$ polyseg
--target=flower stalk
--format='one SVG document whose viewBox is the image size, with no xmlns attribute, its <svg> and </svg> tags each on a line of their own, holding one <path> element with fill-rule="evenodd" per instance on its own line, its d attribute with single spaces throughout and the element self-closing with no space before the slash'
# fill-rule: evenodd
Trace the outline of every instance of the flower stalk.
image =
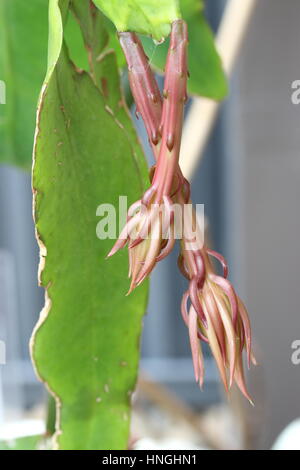
<svg viewBox="0 0 300 470">
<path fill-rule="evenodd" d="M 178 166 L 183 118 L 183 111 L 187 96 L 186 90 L 187 74 L 187 27 L 185 22 L 177 19 L 172 26 L 170 46 L 167 57 L 165 87 L 163 100 L 141 44 L 136 35 L 132 33 L 120 33 L 119 37 L 128 63 L 130 85 L 137 107 L 137 112 L 140 113 L 145 123 L 146 129 L 156 157 L 157 163 L 153 171 L 151 185 L 140 200 L 129 209 L 127 223 L 114 246 L 108 256 L 112 255 L 121 248 L 128 244 L 131 282 L 129 293 L 142 282 L 150 273 L 157 262 L 165 258 L 172 250 L 175 244 L 173 200 L 173 183 L 176 172 L 178 181 L 176 192 L 180 189 L 183 179 Z"/>
<path fill-rule="evenodd" d="M 171 37 L 166 66 L 163 99 L 140 41 L 134 33 L 120 33 L 119 38 L 127 61 L 130 85 L 137 109 L 144 122 L 157 164 L 150 171 L 151 185 L 140 200 L 129 209 L 127 223 L 109 256 L 128 243 L 131 284 L 130 291 L 138 285 L 149 275 L 156 263 L 168 255 L 175 245 L 174 226 L 174 203 L 180 204 L 181 209 L 190 202 L 190 185 L 183 176 L 179 164 L 179 157 L 182 129 L 184 105 L 187 99 L 186 84 L 188 75 L 187 60 L 187 48 L 188 40 L 186 23 L 180 19 L 172 23 Z M 242 354 L 246 351 L 248 368 L 251 362 L 256 363 L 252 350 L 251 328 L 247 310 L 228 279 L 228 266 L 222 255 L 206 247 L 197 219 L 195 210 L 183 220 L 184 226 L 178 263 L 179 269 L 189 282 L 189 286 L 182 299 L 181 310 L 183 319 L 188 329 L 196 380 L 202 388 L 204 377 L 204 365 L 201 342 L 208 343 L 217 364 L 224 387 L 227 393 L 234 381 L 248 400 L 253 403 L 245 384 Z M 216 259 L 221 264 L 223 275 L 216 275 L 211 258 Z M 134 228 L 138 237 L 133 237 Z"/>
</svg>

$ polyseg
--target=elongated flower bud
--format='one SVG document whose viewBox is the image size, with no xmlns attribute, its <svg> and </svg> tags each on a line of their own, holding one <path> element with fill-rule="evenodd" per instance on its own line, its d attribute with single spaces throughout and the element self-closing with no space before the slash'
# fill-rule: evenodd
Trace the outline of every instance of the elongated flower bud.
<svg viewBox="0 0 300 470">
<path fill-rule="evenodd" d="M 133 97 L 136 104 L 137 111 L 141 116 L 144 122 L 150 143 L 151 143 L 156 162 L 159 158 L 161 137 L 164 117 L 162 116 L 163 104 L 162 97 L 156 80 L 140 40 L 136 34 L 131 32 L 121 32 L 119 35 L 120 42 L 125 55 L 128 67 L 128 73 L 130 86 Z M 180 80 L 183 89 L 178 93 L 179 111 L 177 111 L 177 116 L 179 113 L 179 120 L 174 119 L 178 126 L 182 123 L 182 105 L 181 101 L 186 99 L 186 84 L 184 80 Z M 182 50 L 182 45 L 186 49 L 187 43 L 186 38 L 181 42 L 181 60 L 183 65 L 177 67 L 173 63 L 173 68 L 182 75 L 187 68 L 186 50 Z M 178 164 L 174 181 L 175 193 L 179 190 L 182 185 L 186 185 L 186 181 L 183 176 Z M 166 75 L 164 90 L 165 97 L 172 88 L 172 80 Z M 152 182 L 156 166 L 151 169 L 152 172 L 151 179 Z M 174 56 L 174 41 L 173 39 L 172 50 L 172 56 Z M 146 204 L 150 201 L 144 196 L 143 200 Z M 178 139 L 180 141 L 181 132 L 179 128 Z M 185 25 L 185 36 L 187 36 L 186 27 Z M 172 63 L 168 66 L 171 70 Z M 189 200 L 189 194 L 186 199 Z M 179 141 L 178 147 L 181 146 Z M 182 28 L 181 20 L 180 27 Z M 176 128 L 174 132 L 176 135 Z"/>
<path fill-rule="evenodd" d="M 161 137 L 159 128 L 162 112 L 162 98 L 156 81 L 149 64 L 148 59 L 143 49 L 141 42 L 135 33 L 127 32 L 121 32 L 119 35 L 119 40 L 125 55 L 128 67 L 128 76 L 132 94 L 136 104 L 137 112 L 141 114 L 143 120 L 151 143 L 157 145 Z"/>
<path fill-rule="evenodd" d="M 151 186 L 141 198 L 140 205 L 136 204 L 137 213 L 134 217 L 129 214 L 127 223 L 120 236 L 108 256 L 112 255 L 128 243 L 130 268 L 129 272 L 132 279 L 130 291 L 141 283 L 151 272 L 157 262 L 165 258 L 172 250 L 175 244 L 173 202 L 171 197 L 174 193 L 174 180 L 178 186 L 175 192 L 180 191 L 184 181 L 178 166 L 183 116 L 183 109 L 186 97 L 187 65 L 186 61 L 187 37 L 187 28 L 184 21 L 180 20 L 173 22 L 166 68 L 165 89 L 167 93 L 162 106 L 161 95 L 139 40 L 134 33 L 119 33 L 120 41 L 128 63 L 130 85 L 138 110 L 144 119 L 149 138 L 153 145 L 157 163 L 154 170 Z M 162 129 L 162 138 L 158 149 L 157 145 L 160 138 L 160 129 Z"/>
<path fill-rule="evenodd" d="M 170 44 L 167 58 L 163 100 L 140 41 L 134 33 L 120 33 L 119 37 L 128 65 L 130 86 L 138 111 L 143 119 L 157 164 L 151 170 L 151 185 L 139 201 L 132 205 L 128 212 L 128 220 L 109 256 L 128 244 L 129 258 L 129 274 L 132 279 L 130 291 L 142 282 L 151 272 L 156 263 L 167 256 L 172 250 L 175 244 L 174 221 L 174 203 L 178 204 L 182 209 L 190 200 L 190 186 L 183 176 L 179 164 L 179 158 L 184 104 L 186 100 L 187 62 L 187 27 L 184 21 L 176 20 L 172 25 Z M 195 210 L 191 215 L 183 219 L 184 227 L 178 264 L 181 272 L 189 281 L 189 289 L 184 293 L 181 305 L 182 317 L 188 329 L 196 381 L 202 386 L 204 379 L 204 365 L 201 344 L 203 342 L 208 344 L 216 361 L 225 390 L 228 392 L 234 381 L 252 404 L 252 400 L 246 388 L 243 367 L 243 353 L 245 349 L 249 368 L 251 362 L 256 363 L 252 350 L 251 328 L 247 310 L 227 278 L 228 270 L 226 261 L 222 255 L 206 247 L 203 242 L 203 236 L 198 225 Z M 211 261 L 212 257 L 219 261 L 223 269 L 223 275 L 216 275 Z M 194 227 L 197 235 L 194 240 Z"/>
<path fill-rule="evenodd" d="M 181 307 L 182 315 L 189 331 L 196 380 L 202 386 L 204 370 L 203 360 L 194 354 L 197 347 L 200 351 L 202 347 L 194 344 L 202 341 L 208 343 L 217 364 L 225 390 L 229 391 L 234 381 L 251 404 L 252 400 L 247 390 L 244 377 L 242 354 L 245 349 L 249 368 L 251 360 L 255 365 L 256 363 L 252 350 L 252 339 L 250 323 L 247 311 L 244 305 L 237 295 L 233 287 L 227 278 L 228 268 L 226 261 L 223 257 L 214 251 L 208 249 L 204 246 L 190 249 L 190 232 L 186 230 L 182 242 L 182 250 L 178 261 L 181 271 L 189 280 L 189 288 L 184 295 Z M 216 258 L 220 263 L 223 269 L 223 276 L 215 274 L 210 257 Z M 195 323 L 195 314 L 198 318 Z M 187 306 L 190 299 L 190 307 Z"/>
<path fill-rule="evenodd" d="M 184 105 L 186 101 L 187 95 L 186 89 L 188 76 L 187 65 L 187 49 L 188 43 L 187 24 L 182 20 L 176 20 L 172 25 L 171 36 L 165 71 L 164 99 L 161 122 L 162 139 L 156 167 L 153 178 L 152 185 L 158 188 L 158 199 L 165 195 L 171 196 L 172 186 L 175 174 L 178 170 L 178 165 L 180 149 L 183 120 Z"/>
</svg>

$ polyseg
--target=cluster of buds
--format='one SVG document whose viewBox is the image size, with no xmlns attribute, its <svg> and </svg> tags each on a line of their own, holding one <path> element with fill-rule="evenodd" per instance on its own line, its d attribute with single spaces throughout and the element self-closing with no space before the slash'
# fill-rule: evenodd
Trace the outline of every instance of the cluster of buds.
<svg viewBox="0 0 300 470">
<path fill-rule="evenodd" d="M 181 244 L 181 252 L 178 259 L 178 265 L 182 273 L 189 280 L 189 286 L 182 298 L 181 311 L 184 322 L 188 326 L 195 376 L 196 380 L 202 389 L 204 374 L 204 366 L 201 342 L 208 343 L 216 361 L 225 390 L 228 392 L 234 381 L 246 397 L 252 405 L 252 400 L 249 394 L 245 383 L 242 352 L 246 350 L 248 368 L 251 362 L 256 364 L 252 349 L 251 327 L 247 311 L 243 303 L 236 293 L 231 283 L 227 278 L 228 272 L 228 266 L 223 256 L 205 246 L 192 248 L 189 235 L 185 232 Z M 217 275 L 210 258 L 216 258 L 221 264 L 223 271 L 223 276 Z"/>
<path fill-rule="evenodd" d="M 188 40 L 186 23 L 180 20 L 173 23 L 170 44 L 166 66 L 166 75 L 163 101 L 158 86 L 149 66 L 148 59 L 137 36 L 132 33 L 120 33 L 120 42 L 127 59 L 131 89 L 137 106 L 137 111 L 143 118 L 157 162 L 151 173 L 151 185 L 142 198 L 131 206 L 128 212 L 127 222 L 118 239 L 108 256 L 112 255 L 118 250 L 128 244 L 131 284 L 129 292 L 136 287 L 149 275 L 156 263 L 166 257 L 173 249 L 175 242 L 173 201 L 176 194 L 186 182 L 178 170 L 178 166 L 183 118 L 184 106 L 187 99 L 186 86 L 188 72 L 186 55 Z"/>
<path fill-rule="evenodd" d="M 175 20 L 172 25 L 169 50 L 166 64 L 164 89 L 162 97 L 139 38 L 134 33 L 126 32 L 118 34 L 128 64 L 129 82 L 138 113 L 143 119 L 157 164 L 150 171 L 151 185 L 142 198 L 131 206 L 128 212 L 127 222 L 109 256 L 128 244 L 131 284 L 130 291 L 140 284 L 151 272 L 157 262 L 166 257 L 173 249 L 175 242 L 174 208 L 176 204 L 183 208 L 190 203 L 190 185 L 183 176 L 179 164 L 179 159 L 184 107 L 187 98 L 186 85 L 188 76 L 187 59 L 188 36 L 186 23 L 182 20 Z M 246 350 L 248 366 L 255 361 L 252 351 L 250 322 L 244 305 L 235 292 L 233 287 L 227 278 L 228 272 L 227 263 L 223 257 L 205 246 L 195 211 L 183 220 L 184 227 L 181 239 L 181 249 L 178 261 L 178 265 L 182 273 L 189 281 L 189 289 L 184 293 L 181 308 L 183 319 L 188 328 L 196 380 L 202 388 L 204 376 L 204 366 L 201 342 L 208 343 L 215 358 L 226 392 L 234 381 L 248 400 L 252 401 L 245 384 L 242 352 Z M 211 257 L 217 258 L 223 268 L 223 276 L 216 275 Z"/>
</svg>

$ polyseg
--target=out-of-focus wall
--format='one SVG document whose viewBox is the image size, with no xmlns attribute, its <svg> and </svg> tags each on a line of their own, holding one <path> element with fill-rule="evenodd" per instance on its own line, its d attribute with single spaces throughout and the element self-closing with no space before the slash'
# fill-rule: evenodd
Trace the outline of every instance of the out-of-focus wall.
<svg viewBox="0 0 300 470">
<path fill-rule="evenodd" d="M 262 390 L 265 401 L 262 418 L 266 420 L 261 432 L 263 438 L 260 445 L 264 447 L 269 446 L 280 431 L 293 419 L 300 416 L 300 365 L 293 365 L 291 344 L 295 340 L 300 340 L 300 221 L 299 212 L 300 190 L 300 107 L 291 103 L 291 83 L 295 80 L 300 80 L 300 2 L 296 0 L 259 0 L 238 62 L 237 73 L 238 97 L 235 101 L 231 130 L 232 138 L 238 141 L 239 150 L 235 157 L 238 170 L 238 178 L 231 190 L 232 199 L 239 198 L 233 203 L 234 215 L 233 252 L 240 256 L 235 258 L 235 275 L 240 293 L 244 295 L 252 318 L 255 339 L 259 347 L 260 372 L 249 375 L 255 378 L 256 374 L 264 378 Z"/>
</svg>

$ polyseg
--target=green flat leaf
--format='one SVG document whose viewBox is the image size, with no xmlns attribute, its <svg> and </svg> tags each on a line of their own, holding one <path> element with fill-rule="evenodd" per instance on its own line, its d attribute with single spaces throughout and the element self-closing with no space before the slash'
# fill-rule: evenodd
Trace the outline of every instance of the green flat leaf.
<svg viewBox="0 0 300 470">
<path fill-rule="evenodd" d="M 48 2 L 49 4 L 49 31 L 51 39 L 48 51 L 48 68 L 46 81 L 51 74 L 58 59 L 61 48 L 63 35 L 61 8 L 63 8 L 63 16 L 67 16 L 69 0 L 60 3 L 60 8 L 58 6 L 58 0 L 32 0 L 28 1 L 20 0 L 0 0 L 0 79 L 6 83 L 6 105 L 0 104 L 0 161 L 17 165 L 25 169 L 31 169 L 32 163 L 32 152 L 36 110 L 39 93 L 45 76 L 47 65 L 47 50 L 48 32 L 46 27 L 48 16 Z M 67 39 L 68 44 L 76 54 L 76 59 L 82 67 L 87 63 L 85 51 L 79 50 L 78 44 L 79 40 L 71 21 Z"/>
<path fill-rule="evenodd" d="M 92 14 L 88 3 L 81 0 L 73 0 L 72 5 L 72 10 L 76 17 L 82 32 L 84 44 L 89 56 L 89 69 L 94 82 L 101 92 L 105 102 L 107 110 L 112 113 L 120 126 L 123 127 L 126 135 L 132 148 L 132 155 L 134 156 L 136 164 L 136 169 L 142 181 L 148 181 L 148 171 L 145 162 L 144 155 L 136 134 L 131 118 L 121 91 L 120 77 L 118 67 L 118 59 L 116 51 L 107 47 L 110 42 L 109 34 L 107 30 L 109 27 L 105 18 L 100 11 Z M 145 188 L 141 185 L 141 193 Z M 100 41 L 99 36 L 103 38 Z"/>
<path fill-rule="evenodd" d="M 126 64 L 126 60 L 122 49 L 120 45 L 119 40 L 117 35 L 117 31 L 114 25 L 107 17 L 103 15 L 105 27 L 109 34 L 109 42 L 107 48 L 108 50 L 113 49 L 116 55 L 117 59 L 118 66 L 119 68 L 123 68 Z"/>
<path fill-rule="evenodd" d="M 68 48 L 70 58 L 75 65 L 80 69 L 88 71 L 89 69 L 89 62 L 87 53 L 81 31 L 77 21 L 74 15 L 70 13 L 68 16 L 68 20 L 64 28 L 64 38 Z"/>
<path fill-rule="evenodd" d="M 151 35 L 154 39 L 159 40 L 169 35 L 171 22 L 180 17 L 177 0 L 108 0 L 94 0 L 94 2 L 115 25 L 118 31 L 134 31 L 142 34 Z"/>
<path fill-rule="evenodd" d="M 46 288 L 46 304 L 31 341 L 31 349 L 37 372 L 55 396 L 58 405 L 56 442 L 60 449 L 126 449 L 129 432 L 130 398 L 136 382 L 139 354 L 139 340 L 147 293 L 147 284 L 125 298 L 129 283 L 126 279 L 127 255 L 125 250 L 107 261 L 105 257 L 114 242 L 110 240 L 99 240 L 96 236 L 96 226 L 100 219 L 95 215 L 98 204 L 109 203 L 118 209 L 119 195 L 128 195 L 128 205 L 139 198 L 146 178 L 146 166 L 136 139 L 122 121 L 124 114 L 119 112 L 116 104 L 119 97 L 119 83 L 109 87 L 109 94 L 102 95 L 96 69 L 96 49 L 90 53 L 92 78 L 85 72 L 79 73 L 69 60 L 66 48 L 63 46 L 41 97 L 38 115 L 33 182 L 35 197 L 35 218 L 42 259 L 40 275 L 41 284 Z M 81 11 L 80 18 L 85 38 L 93 38 L 94 25 L 83 22 L 85 13 Z M 101 66 L 101 77 L 112 74 L 116 78 L 116 61 L 113 66 Z"/>
<path fill-rule="evenodd" d="M 6 105 L 0 105 L 0 161 L 14 164 L 29 169 L 31 165 L 34 128 L 36 107 L 40 88 L 45 75 L 47 59 L 46 55 L 47 49 L 47 12 L 48 6 L 46 0 L 0 0 L 0 79 L 6 82 Z"/>
<path fill-rule="evenodd" d="M 71 8 L 79 24 L 78 29 L 79 33 L 81 28 L 81 37 L 87 52 L 88 61 L 92 75 L 94 72 L 93 68 L 97 58 L 104 50 L 108 44 L 109 36 L 102 20 L 102 16 L 94 6 L 91 14 L 91 8 L 90 3 L 85 0 L 72 0 Z M 72 16 L 72 14 L 68 21 L 67 28 Z"/>
<path fill-rule="evenodd" d="M 68 45 L 71 58 L 77 66 L 85 70 L 88 70 L 87 56 L 82 35 L 77 22 L 82 22 L 83 33 L 85 40 L 85 46 L 90 52 L 95 45 L 94 52 L 98 51 L 98 54 L 114 50 L 117 57 L 118 67 L 121 68 L 126 64 L 125 58 L 118 39 L 116 29 L 112 22 L 97 9 L 97 14 L 93 17 L 97 19 L 96 24 L 93 25 L 94 21 L 90 17 L 90 8 L 85 1 L 78 0 L 74 0 L 71 5 L 75 17 L 70 14 L 64 33 L 66 41 Z"/>
<path fill-rule="evenodd" d="M 203 8 L 203 3 L 198 0 L 180 0 L 180 5 L 182 16 L 188 24 L 189 38 L 189 65 L 190 77 L 188 81 L 188 93 L 203 96 L 217 100 L 221 100 L 225 98 L 228 92 L 227 80 L 223 70 L 220 58 L 215 47 L 213 34 L 205 18 Z M 162 45 L 155 45 L 151 39 L 143 36 L 142 41 L 146 52 L 150 59 L 151 64 L 160 70 L 164 69 L 169 43 L 168 39 Z"/>
<path fill-rule="evenodd" d="M 102 94 L 107 108 L 114 116 L 119 125 L 123 127 L 126 135 L 132 148 L 132 153 L 136 163 L 136 169 L 142 181 L 148 181 L 148 171 L 146 166 L 143 152 L 139 142 L 121 90 L 120 77 L 118 67 L 118 54 L 113 50 L 108 47 L 110 40 L 108 31 L 109 26 L 104 16 L 99 10 L 96 14 L 91 14 L 88 2 L 82 2 L 82 0 L 73 0 L 72 9 L 76 17 L 81 29 L 85 46 L 88 51 L 91 76 Z M 145 188 L 141 185 L 141 194 Z M 99 36 L 103 39 L 99 41 Z"/>
<path fill-rule="evenodd" d="M 48 58 L 48 64 L 46 76 L 45 80 L 45 84 L 48 82 L 53 72 L 59 58 L 62 46 L 63 40 L 63 25 L 66 19 L 67 10 L 69 5 L 69 0 L 49 0 L 49 25 Z"/>
</svg>

